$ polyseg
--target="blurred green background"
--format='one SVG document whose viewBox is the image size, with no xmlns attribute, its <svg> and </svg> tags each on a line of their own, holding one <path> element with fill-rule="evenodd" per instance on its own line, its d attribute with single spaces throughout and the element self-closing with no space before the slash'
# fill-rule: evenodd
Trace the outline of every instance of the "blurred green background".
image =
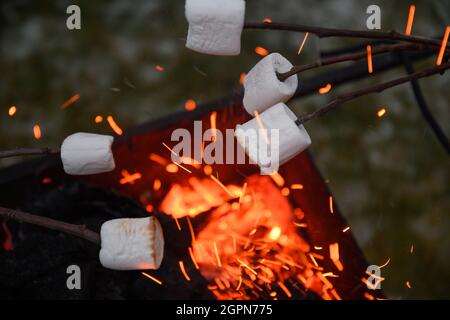
<svg viewBox="0 0 450 320">
<path fill-rule="evenodd" d="M 239 76 L 250 69 L 260 58 L 254 51 L 255 46 L 263 46 L 271 52 L 280 52 L 295 64 L 309 63 L 316 60 L 319 50 L 338 48 L 355 42 L 355 40 L 309 38 L 300 57 L 296 53 L 303 35 L 294 33 L 250 31 L 243 34 L 241 55 L 236 57 L 221 57 L 202 55 L 188 50 L 183 46 L 187 28 L 182 0 L 37 1 L 16 0 L 1 2 L 0 8 L 0 149 L 22 146 L 57 146 L 66 135 L 78 131 L 108 133 L 112 131 L 105 121 L 99 124 L 93 123 L 96 115 L 113 115 L 123 129 L 184 109 L 186 99 L 193 99 L 199 104 L 227 95 L 239 87 Z M 376 96 L 372 95 L 347 104 L 344 109 L 306 124 L 313 141 L 311 151 L 370 263 L 380 265 L 390 258 L 390 264 L 381 271 L 386 280 L 381 284 L 389 298 L 450 298 L 450 173 L 449 158 L 421 117 L 408 84 Z M 365 29 L 367 5 L 378 4 L 382 11 L 382 29 L 404 31 L 410 1 L 373 1 L 262 0 L 247 2 L 246 21 L 260 21 L 267 17 L 277 21 L 332 27 Z M 445 26 L 450 24 L 450 1 L 415 1 L 416 9 L 413 34 L 433 36 L 442 34 Z M 450 137 L 450 78 L 447 74 L 441 77 L 437 76 L 421 82 L 433 113 Z M 340 92 L 404 74 L 404 70 L 399 68 L 381 75 L 343 86 L 323 96 L 316 95 L 289 103 L 297 114 L 320 107 Z M 81 7 L 82 30 L 70 32 L 66 27 L 66 7 L 74 3 Z M 61 105 L 76 93 L 81 98 L 68 108 L 61 110 Z M 37 123 L 42 127 L 42 139 L 34 140 L 32 126 Z M 416 68 L 433 65 L 435 56 L 418 64 Z M 380 119 L 376 114 L 380 108 L 386 108 L 387 114 Z M 12 117 L 8 116 L 8 109 L 14 105 L 18 112 Z M 6 166 L 16 159 L 0 161 L 0 166 Z M 317 69 L 299 77 L 315 75 Z M 162 73 L 155 69 L 157 65 L 165 69 Z M 406 287 L 406 281 L 411 281 L 411 290 Z M 414 244 L 414 253 L 410 253 L 410 246 Z"/>
</svg>

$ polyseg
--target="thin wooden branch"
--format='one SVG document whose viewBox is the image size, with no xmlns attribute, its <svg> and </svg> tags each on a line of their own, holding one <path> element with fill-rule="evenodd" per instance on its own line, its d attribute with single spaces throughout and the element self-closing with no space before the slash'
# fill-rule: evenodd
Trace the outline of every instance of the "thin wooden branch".
<svg viewBox="0 0 450 320">
<path fill-rule="evenodd" d="M 436 47 L 441 47 L 441 40 L 439 39 L 417 36 L 408 36 L 395 31 L 386 32 L 378 31 L 351 30 L 347 29 L 328 28 L 295 24 L 281 23 L 273 22 L 269 23 L 259 22 L 248 22 L 244 24 L 244 29 L 269 30 L 278 30 L 298 32 L 309 32 L 321 38 L 334 37 L 358 38 L 371 39 L 393 40 L 426 45 Z M 450 44 L 447 44 L 447 49 L 450 49 Z"/>
<path fill-rule="evenodd" d="M 450 142 L 445 133 L 437 121 L 434 117 L 427 103 L 423 92 L 417 79 L 411 81 L 411 86 L 419 108 L 424 119 L 429 126 L 439 142 L 450 156 Z M 406 70 L 409 75 L 413 74 L 416 72 L 412 62 L 406 55 L 403 55 L 404 65 Z"/>
<path fill-rule="evenodd" d="M 367 57 L 367 53 L 365 49 L 364 51 L 359 52 L 347 54 L 342 55 L 330 58 L 319 60 L 313 63 L 302 65 L 297 65 L 293 67 L 290 71 L 283 73 L 277 75 L 280 81 L 284 81 L 291 76 L 298 73 L 323 66 L 335 64 L 342 62 L 354 61 L 363 59 Z M 411 44 L 395 44 L 393 45 L 382 45 L 375 47 L 372 51 L 372 55 L 378 55 L 383 53 L 392 52 L 411 50 L 422 50 L 427 48 L 423 45 Z"/>
<path fill-rule="evenodd" d="M 0 159 L 2 158 L 6 158 L 18 156 L 42 155 L 49 155 L 61 153 L 59 148 L 51 148 L 45 147 L 43 148 L 19 148 L 11 150 L 4 151 L 0 151 Z"/>
<path fill-rule="evenodd" d="M 311 120 L 319 117 L 343 105 L 344 103 L 362 96 L 374 93 L 379 93 L 385 90 L 399 85 L 405 83 L 415 80 L 423 78 L 436 74 L 442 73 L 446 70 L 450 68 L 450 62 L 420 71 L 407 76 L 401 77 L 394 80 L 371 86 L 355 91 L 344 94 L 338 97 L 327 104 L 323 107 L 311 113 L 300 116 L 296 122 L 297 126 L 303 124 Z"/>
<path fill-rule="evenodd" d="M 48 229 L 59 231 L 64 233 L 73 235 L 99 245 L 101 244 L 100 235 L 97 233 L 88 229 L 85 225 L 76 225 L 67 223 L 49 218 L 35 215 L 19 211 L 6 208 L 0 207 L 0 218 L 3 218 L 7 220 L 13 220 L 32 224 L 44 227 Z"/>
</svg>

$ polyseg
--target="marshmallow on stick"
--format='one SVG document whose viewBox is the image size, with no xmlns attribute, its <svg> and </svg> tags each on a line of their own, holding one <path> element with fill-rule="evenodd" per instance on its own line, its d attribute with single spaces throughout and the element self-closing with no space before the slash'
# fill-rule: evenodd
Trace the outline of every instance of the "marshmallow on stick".
<svg viewBox="0 0 450 320">
<path fill-rule="evenodd" d="M 255 111 L 260 113 L 280 102 L 286 102 L 295 94 L 298 84 L 298 80 L 297 75 L 293 75 L 284 81 L 280 81 L 277 76 L 277 73 L 284 73 L 291 70 L 293 66 L 288 60 L 278 53 L 273 53 L 265 57 L 254 66 L 246 76 L 244 82 L 244 97 L 243 102 L 245 110 L 250 114 L 254 116 Z"/>
<path fill-rule="evenodd" d="M 201 53 L 226 56 L 239 55 L 241 46 L 241 34 L 243 29 L 245 13 L 245 0 L 186 0 L 185 9 L 185 13 L 189 26 L 186 44 L 187 48 Z"/>
<path fill-rule="evenodd" d="M 100 234 L 101 236 L 101 249 L 99 255 L 100 263 L 106 268 L 117 270 L 134 270 L 157 269 L 160 267 L 164 253 L 164 239 L 161 226 L 156 218 L 152 216 L 147 218 L 119 219 L 109 220 L 102 225 Z"/>
<path fill-rule="evenodd" d="M 67 174 L 76 175 L 88 175 L 111 171 L 115 168 L 115 163 L 111 148 L 114 138 L 111 136 L 87 133 L 80 133 L 82 132 L 69 135 L 63 142 L 61 148 L 61 157 L 63 164 L 64 170 Z"/>
<path fill-rule="evenodd" d="M 265 111 L 258 117 L 236 127 L 236 137 L 239 144 L 245 151 L 250 158 L 251 162 L 259 165 L 262 174 L 270 174 L 278 170 L 279 166 L 285 163 L 309 147 L 311 140 L 303 125 L 298 126 L 296 123 L 297 118 L 293 112 L 283 103 L 278 103 Z"/>
</svg>

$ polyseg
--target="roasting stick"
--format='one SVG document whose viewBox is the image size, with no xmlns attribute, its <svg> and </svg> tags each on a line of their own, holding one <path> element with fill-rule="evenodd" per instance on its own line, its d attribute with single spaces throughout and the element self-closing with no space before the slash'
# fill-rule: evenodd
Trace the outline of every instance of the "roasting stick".
<svg viewBox="0 0 450 320">
<path fill-rule="evenodd" d="M 53 148 L 45 147 L 43 148 L 18 148 L 11 150 L 4 151 L 0 151 L 0 158 L 7 158 L 17 156 L 23 156 L 44 155 L 48 155 L 59 154 L 60 152 L 60 148 Z"/>
<path fill-rule="evenodd" d="M 366 50 L 362 51 L 353 53 L 340 55 L 333 57 L 325 59 L 321 59 L 315 62 L 307 64 L 301 65 L 296 65 L 289 71 L 284 73 L 280 73 L 277 75 L 279 80 L 283 81 L 295 74 L 305 71 L 317 68 L 324 66 L 337 64 L 343 62 L 355 61 L 363 59 L 367 57 L 367 51 Z M 378 55 L 383 53 L 392 52 L 401 52 L 409 50 L 416 50 L 421 51 L 427 48 L 423 45 L 405 43 L 401 44 L 387 45 L 382 45 L 375 47 L 372 51 L 372 56 Z"/>
<path fill-rule="evenodd" d="M 78 225 L 66 223 L 61 221 L 24 212 L 16 210 L 0 207 L 0 217 L 6 220 L 12 220 L 37 225 L 49 229 L 73 235 L 91 242 L 95 244 L 100 245 L 101 243 L 99 234 L 89 229 L 83 225 Z"/>
<path fill-rule="evenodd" d="M 356 91 L 347 93 L 339 96 L 335 99 L 330 102 L 323 107 L 311 113 L 300 116 L 298 120 L 295 122 L 298 126 L 311 120 L 319 117 L 333 110 L 338 108 L 348 101 L 355 99 L 362 96 L 374 93 L 379 93 L 387 89 L 412 81 L 431 76 L 432 75 L 442 73 L 450 68 L 450 62 L 446 62 L 448 63 L 419 71 L 412 74 L 395 79 L 390 81 L 360 89 Z"/>
<path fill-rule="evenodd" d="M 51 155 L 56 154 L 60 154 L 64 170 L 67 174 L 74 175 L 89 175 L 112 171 L 115 167 L 115 162 L 111 147 L 115 138 L 112 136 L 78 132 L 67 137 L 62 143 L 60 148 L 19 148 L 12 150 L 4 151 L 0 151 L 0 159 L 16 156 Z"/>
<path fill-rule="evenodd" d="M 244 29 L 267 30 L 277 30 L 299 32 L 307 32 L 314 34 L 320 38 L 335 37 L 360 38 L 365 39 L 391 40 L 426 45 L 432 47 L 441 47 L 441 41 L 438 39 L 420 36 L 413 36 L 402 34 L 393 30 L 389 32 L 356 30 L 342 29 L 328 28 L 304 25 L 272 22 L 270 23 L 252 22 L 248 22 L 244 24 Z M 446 49 L 450 49 L 450 44 L 448 44 Z"/>
<path fill-rule="evenodd" d="M 106 268 L 116 270 L 137 270 L 158 269 L 161 264 L 164 253 L 164 239 L 161 226 L 155 217 L 138 218 L 128 219 L 125 218 L 109 220 L 102 224 L 100 235 L 83 225 L 76 225 L 16 210 L 0 207 L 0 218 L 7 220 L 14 220 L 40 226 L 49 229 L 76 236 L 100 246 L 99 259 L 102 265 Z"/>
</svg>

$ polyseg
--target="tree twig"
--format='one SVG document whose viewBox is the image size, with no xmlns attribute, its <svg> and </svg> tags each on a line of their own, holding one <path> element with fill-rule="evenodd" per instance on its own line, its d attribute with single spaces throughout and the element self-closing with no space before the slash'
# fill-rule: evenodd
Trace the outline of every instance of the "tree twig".
<svg viewBox="0 0 450 320">
<path fill-rule="evenodd" d="M 417 79 L 411 80 L 411 86 L 418 105 L 423 117 L 433 132 L 437 139 L 445 150 L 450 156 L 450 142 L 434 117 L 429 108 L 419 83 Z M 406 71 L 410 75 L 415 73 L 414 67 L 411 61 L 407 56 L 403 55 L 403 59 Z"/>
<path fill-rule="evenodd" d="M 441 47 L 441 39 L 430 38 L 419 36 L 408 36 L 395 31 L 386 32 L 378 31 L 351 30 L 347 29 L 328 28 L 295 24 L 281 23 L 273 22 L 269 23 L 259 22 L 248 22 L 244 24 L 244 29 L 274 30 L 278 30 L 298 32 L 308 32 L 314 34 L 320 38 L 335 37 L 362 38 L 367 39 L 374 39 L 393 40 L 406 42 L 426 45 L 436 47 Z M 447 44 L 447 49 L 450 49 L 450 44 Z"/>
<path fill-rule="evenodd" d="M 335 57 L 319 60 L 313 63 L 302 65 L 297 65 L 293 67 L 290 71 L 283 73 L 279 73 L 277 76 L 280 81 L 284 81 L 291 76 L 298 73 L 323 66 L 330 65 L 342 62 L 359 60 L 367 57 L 367 53 L 364 49 L 364 51 L 353 53 L 341 55 Z M 410 44 L 395 44 L 393 45 L 382 45 L 375 47 L 372 51 L 372 55 L 376 55 L 388 52 L 393 52 L 407 50 L 421 50 L 426 48 L 422 45 Z"/>
<path fill-rule="evenodd" d="M 43 148 L 19 148 L 11 150 L 4 151 L 0 151 L 0 159 L 5 158 L 17 156 L 21 156 L 40 155 L 49 155 L 61 153 L 59 148 L 51 148 L 45 147 Z"/>
<path fill-rule="evenodd" d="M 76 225 L 67 223 L 49 218 L 31 214 L 19 211 L 6 208 L 0 207 L 0 218 L 3 218 L 7 220 L 12 220 L 24 222 L 44 227 L 48 229 L 59 231 L 64 233 L 73 235 L 99 245 L 101 244 L 100 235 L 97 233 L 88 229 L 85 225 Z"/>
<path fill-rule="evenodd" d="M 401 77 L 394 80 L 371 86 L 358 90 L 344 94 L 338 97 L 327 104 L 323 107 L 311 113 L 300 116 L 296 122 L 297 126 L 303 124 L 311 120 L 319 117 L 339 107 L 345 103 L 349 101 L 357 98 L 362 96 L 374 93 L 379 93 L 389 88 L 418 79 L 427 77 L 436 74 L 441 73 L 450 68 L 450 62 L 420 71 L 407 76 Z"/>
</svg>

